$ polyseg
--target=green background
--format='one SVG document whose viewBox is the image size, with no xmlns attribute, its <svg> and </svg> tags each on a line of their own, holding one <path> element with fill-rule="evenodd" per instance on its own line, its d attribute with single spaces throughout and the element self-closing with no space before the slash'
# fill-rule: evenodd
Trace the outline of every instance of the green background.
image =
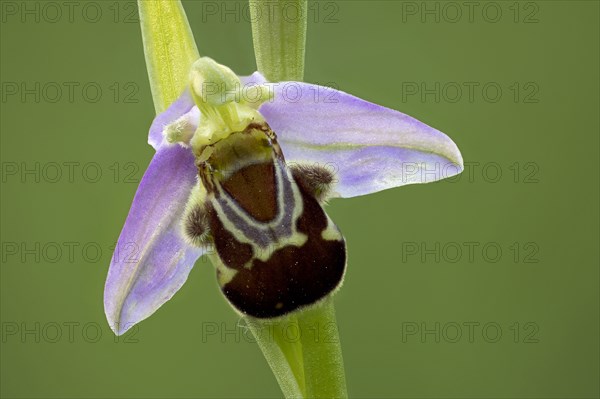
<svg viewBox="0 0 600 399">
<path fill-rule="evenodd" d="M 348 238 L 349 266 L 344 286 L 335 299 L 350 396 L 365 398 L 590 398 L 599 396 L 598 198 L 599 192 L 599 7 L 596 1 L 545 1 L 516 3 L 499 1 L 490 6 L 478 1 L 471 22 L 461 1 L 462 19 L 452 23 L 456 11 L 436 2 L 355 1 L 310 3 L 305 81 L 330 84 L 368 100 L 408 113 L 452 136 L 471 169 L 457 181 L 405 187 L 359 198 L 332 201 L 327 210 Z M 180 293 L 132 333 L 115 341 L 104 319 L 102 296 L 112 245 L 118 236 L 139 180 L 153 153 L 145 139 L 154 111 L 146 73 L 138 23 L 124 21 L 136 3 L 105 1 L 87 9 L 88 20 L 97 7 L 104 13 L 96 24 L 81 17 L 86 2 L 77 2 L 72 23 L 65 12 L 55 23 L 51 8 L 39 17 L 1 14 L 1 158 L 2 162 L 1 225 L 1 395 L 8 398 L 241 397 L 280 397 L 280 390 L 258 348 L 238 325 L 239 321 L 218 290 L 211 264 L 200 259 Z M 207 15 L 202 2 L 183 2 L 200 51 L 244 75 L 255 69 L 249 21 L 244 15 L 245 3 L 217 2 L 218 15 Z M 55 104 L 49 83 L 78 82 L 72 103 L 66 90 Z M 13 83 L 34 87 L 40 81 L 40 98 L 7 94 Z M 95 81 L 104 91 L 95 104 L 82 97 L 81 87 Z M 406 87 L 434 87 L 440 82 L 440 98 L 407 94 Z M 405 14 L 413 7 L 440 7 L 440 21 L 433 15 Z M 77 162 L 72 180 L 65 165 L 56 183 L 54 163 Z M 37 254 L 13 253 L 14 245 L 40 249 Z M 494 91 L 482 92 L 485 85 L 502 88 L 502 97 L 493 103 Z M 33 169 L 38 162 L 41 176 L 19 174 L 24 168 Z M 474 98 L 470 101 L 464 82 L 475 82 Z M 64 246 L 77 242 L 72 260 Z M 96 183 L 92 181 L 98 164 L 103 175 Z M 497 23 L 491 22 L 498 7 L 503 12 Z M 455 102 L 456 83 L 465 90 Z M 476 247 L 470 259 L 468 245 Z M 497 262 L 494 250 L 503 250 Z"/>
</svg>

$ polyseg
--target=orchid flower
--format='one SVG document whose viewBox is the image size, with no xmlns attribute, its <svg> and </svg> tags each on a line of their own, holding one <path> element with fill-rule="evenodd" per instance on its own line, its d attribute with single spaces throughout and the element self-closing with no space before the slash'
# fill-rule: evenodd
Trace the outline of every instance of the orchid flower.
<svg viewBox="0 0 600 399">
<path fill-rule="evenodd" d="M 108 320 L 118 334 L 151 315 L 180 289 L 197 259 L 215 246 L 216 253 L 211 253 L 221 288 L 229 301 L 240 313 L 258 318 L 278 317 L 321 301 L 341 285 L 346 264 L 345 243 L 340 231 L 321 209 L 329 198 L 348 198 L 413 183 L 424 183 L 451 176 L 462 171 L 462 157 L 455 143 L 443 133 L 407 115 L 363 100 L 338 90 L 300 82 L 269 83 L 258 73 L 239 79 L 230 69 L 204 57 L 195 62 L 191 70 L 189 87 L 167 110 L 156 117 L 150 129 L 148 141 L 156 152 L 140 184 L 116 248 L 134 247 L 136 256 L 113 257 L 105 287 L 105 309 Z"/>
<path fill-rule="evenodd" d="M 156 151 L 136 193 L 110 265 L 104 293 L 105 312 L 111 327 L 118 336 L 156 311 L 180 289 L 197 259 L 206 254 L 216 268 L 217 280 L 226 299 L 242 315 L 274 373 L 286 398 L 348 397 L 339 341 L 309 339 L 301 335 L 299 343 L 286 340 L 283 333 L 291 323 L 300 328 L 317 325 L 333 326 L 332 334 L 338 337 L 332 298 L 342 283 L 347 262 L 347 247 L 341 231 L 323 210 L 329 199 L 359 196 L 407 184 L 425 183 L 453 176 L 463 170 L 462 157 L 456 145 L 445 134 L 409 116 L 363 100 L 338 90 L 301 82 L 303 75 L 307 1 L 290 0 L 304 17 L 291 22 L 276 14 L 273 18 L 252 18 L 252 31 L 257 64 L 269 81 L 259 72 L 243 78 L 209 58 L 200 57 L 180 1 L 164 0 L 138 1 L 146 61 L 157 115 L 151 126 L 147 141 Z M 261 329 L 274 322 L 271 339 L 263 337 Z M 259 12 L 261 1 L 250 0 L 251 12 Z M 286 323 L 286 327 L 276 326 L 278 319 Z"/>
</svg>

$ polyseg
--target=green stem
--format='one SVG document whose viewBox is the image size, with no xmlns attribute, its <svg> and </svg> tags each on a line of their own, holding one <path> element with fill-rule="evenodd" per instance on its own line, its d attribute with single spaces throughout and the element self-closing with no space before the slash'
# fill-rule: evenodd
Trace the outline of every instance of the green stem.
<svg viewBox="0 0 600 399">
<path fill-rule="evenodd" d="M 306 398 L 306 386 L 304 376 L 304 370 L 302 348 L 298 338 L 294 336 L 294 330 L 298 331 L 298 324 L 295 316 L 291 316 L 278 322 L 265 321 L 247 318 L 245 318 L 245 322 L 253 334 L 275 377 L 286 399 Z"/>
<path fill-rule="evenodd" d="M 263 321 L 246 318 L 246 323 L 254 335 L 286 398 L 347 398 L 347 393 L 342 354 L 336 321 L 333 300 L 329 298 L 319 305 L 308 309 L 278 321 Z"/>
<path fill-rule="evenodd" d="M 304 376 L 306 383 L 306 398 L 347 398 L 347 392 L 342 353 L 336 320 L 333 299 L 329 298 L 322 306 L 302 312 L 297 316 L 301 332 L 308 327 L 316 334 L 302 333 L 301 339 L 304 369 Z"/>
<path fill-rule="evenodd" d="M 178 98 L 188 82 L 190 66 L 200 57 L 184 10 L 180 1 L 166 0 L 138 0 L 138 4 L 146 64 L 155 107 L 157 113 L 164 111 L 174 100 Z"/>
<path fill-rule="evenodd" d="M 270 82 L 289 81 L 303 81 L 307 18 L 308 9 L 306 0 L 281 0 L 273 1 L 249 0 L 251 16 L 254 50 L 258 69 Z"/>
</svg>

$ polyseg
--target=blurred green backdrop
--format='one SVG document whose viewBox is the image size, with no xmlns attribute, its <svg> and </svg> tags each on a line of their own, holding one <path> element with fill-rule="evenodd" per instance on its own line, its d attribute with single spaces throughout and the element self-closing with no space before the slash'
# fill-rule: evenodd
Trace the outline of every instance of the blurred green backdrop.
<svg viewBox="0 0 600 399">
<path fill-rule="evenodd" d="M 459 179 L 399 189 L 330 204 L 328 211 L 347 236 L 350 263 L 345 285 L 335 299 L 351 398 L 591 398 L 599 396 L 598 296 L 599 96 L 599 6 L 597 1 L 475 2 L 310 1 L 305 80 L 334 86 L 366 99 L 408 113 L 449 134 L 461 148 L 468 168 Z M 111 254 L 139 180 L 153 153 L 145 141 L 153 113 L 134 1 L 25 2 L 1 1 L 1 159 L 2 163 L 1 224 L 1 396 L 8 398 L 200 398 L 278 398 L 281 393 L 260 352 L 219 293 L 211 264 L 200 259 L 180 293 L 126 337 L 114 338 L 103 317 L 102 290 Z M 188 1 L 184 3 L 201 55 L 208 55 L 243 75 L 255 70 L 247 3 Z"/>
</svg>

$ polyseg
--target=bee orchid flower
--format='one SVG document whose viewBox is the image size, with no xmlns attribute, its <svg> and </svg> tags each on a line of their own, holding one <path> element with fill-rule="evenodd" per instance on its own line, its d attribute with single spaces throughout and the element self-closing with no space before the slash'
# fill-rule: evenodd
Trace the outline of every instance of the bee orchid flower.
<svg viewBox="0 0 600 399">
<path fill-rule="evenodd" d="M 240 79 L 228 68 L 204 56 L 192 65 L 188 88 L 167 110 L 156 117 L 150 129 L 148 142 L 156 151 L 139 185 L 112 259 L 105 287 L 104 301 L 106 316 L 115 333 L 122 334 L 135 324 L 151 315 L 180 289 L 197 259 L 207 252 L 216 268 L 217 280 L 227 300 L 241 314 L 260 319 L 281 317 L 318 303 L 338 289 L 345 273 L 347 252 L 343 234 L 322 209 L 328 199 L 354 197 L 408 184 L 430 182 L 461 173 L 463 166 L 462 157 L 455 143 L 443 133 L 403 113 L 374 104 L 335 89 L 299 82 L 268 83 L 258 72 Z"/>
</svg>

